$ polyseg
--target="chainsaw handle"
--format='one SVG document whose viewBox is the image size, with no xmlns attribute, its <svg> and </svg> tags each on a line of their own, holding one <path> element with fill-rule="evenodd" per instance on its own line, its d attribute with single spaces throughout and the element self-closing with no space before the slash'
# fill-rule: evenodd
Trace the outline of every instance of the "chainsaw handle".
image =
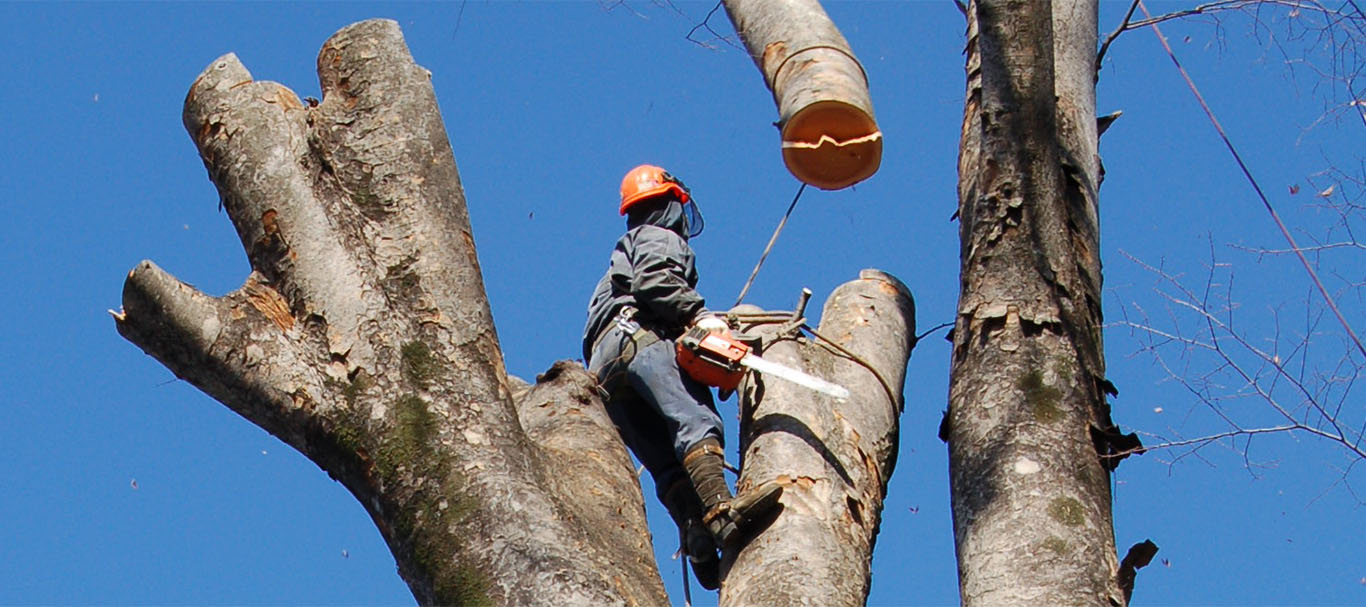
<svg viewBox="0 0 1366 607">
<path fill-rule="evenodd" d="M 686 348 L 690 350 L 696 350 L 700 345 L 702 341 L 711 332 L 706 329 L 695 326 L 686 331 L 683 336 L 679 337 L 679 342 Z"/>
</svg>

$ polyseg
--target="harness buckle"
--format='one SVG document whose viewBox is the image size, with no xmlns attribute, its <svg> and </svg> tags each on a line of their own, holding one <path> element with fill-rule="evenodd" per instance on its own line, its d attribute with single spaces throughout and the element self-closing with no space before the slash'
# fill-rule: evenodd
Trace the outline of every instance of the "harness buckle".
<svg viewBox="0 0 1366 607">
<path fill-rule="evenodd" d="M 640 324 L 633 319 L 638 309 L 631 306 L 623 306 L 615 319 L 616 326 L 622 330 L 625 334 L 633 336 L 637 331 L 641 329 Z"/>
</svg>

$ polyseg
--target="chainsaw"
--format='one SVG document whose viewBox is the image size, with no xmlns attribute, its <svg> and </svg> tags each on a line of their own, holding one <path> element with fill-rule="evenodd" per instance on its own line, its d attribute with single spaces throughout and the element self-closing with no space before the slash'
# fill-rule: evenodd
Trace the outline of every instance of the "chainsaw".
<svg viewBox="0 0 1366 607">
<path fill-rule="evenodd" d="M 704 384 L 717 387 L 724 391 L 734 391 L 748 369 L 795 383 L 839 400 L 846 400 L 849 396 L 848 390 L 841 386 L 813 376 L 796 369 L 763 359 L 752 352 L 752 346 L 727 332 L 710 332 L 702 328 L 694 327 L 677 340 L 676 345 L 678 365 L 692 378 Z"/>
</svg>

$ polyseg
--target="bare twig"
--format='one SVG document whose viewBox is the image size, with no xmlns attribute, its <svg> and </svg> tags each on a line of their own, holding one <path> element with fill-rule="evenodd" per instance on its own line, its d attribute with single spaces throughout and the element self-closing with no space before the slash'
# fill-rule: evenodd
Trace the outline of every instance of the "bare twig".
<svg viewBox="0 0 1366 607">
<path fill-rule="evenodd" d="M 1222 424 L 1224 429 L 1199 432 L 1195 438 L 1165 438 L 1148 443 L 1141 451 L 1170 450 L 1177 454 L 1172 463 L 1187 457 L 1201 457 L 1200 451 L 1211 445 L 1224 445 L 1240 455 L 1250 472 L 1256 465 L 1251 454 L 1254 438 L 1274 434 L 1304 434 L 1326 440 L 1342 449 L 1353 462 L 1366 459 L 1363 436 L 1366 431 L 1366 419 L 1349 423 L 1348 418 L 1362 412 L 1347 405 L 1354 388 L 1366 365 L 1353 359 L 1350 343 L 1343 355 L 1321 367 L 1324 357 L 1310 350 L 1323 315 L 1306 305 L 1303 332 L 1293 335 L 1283 332 L 1280 309 L 1273 310 L 1275 320 L 1269 348 L 1256 345 L 1240 330 L 1234 302 L 1232 266 L 1212 258 L 1201 289 L 1187 288 L 1180 277 L 1163 268 L 1144 263 L 1130 256 L 1130 260 L 1159 278 L 1157 295 L 1167 302 L 1172 329 L 1158 328 L 1139 305 L 1121 306 L 1122 319 L 1109 327 L 1127 327 L 1140 343 L 1139 351 L 1150 355 L 1169 380 L 1178 384 Z M 1264 409 L 1251 408 L 1243 404 L 1254 400 L 1266 404 Z M 1181 322 L 1182 316 L 1198 321 L 1198 326 Z M 1189 411 L 1180 424 L 1192 423 Z M 1269 413 L 1280 420 L 1273 422 L 1264 418 Z M 1176 358 L 1163 353 L 1175 348 Z"/>
<path fill-rule="evenodd" d="M 1157 22 L 1150 23 L 1155 34 L 1184 79 L 1236 162 L 1256 193 L 1268 213 L 1300 261 L 1329 308 L 1334 314 L 1362 356 L 1366 358 L 1366 347 L 1346 320 L 1333 298 L 1327 291 L 1314 268 L 1299 248 L 1290 232 L 1251 173 L 1242 158 L 1189 75 L 1176 57 L 1167 40 L 1158 27 Z M 1142 1 L 1138 0 L 1139 7 L 1147 17 L 1148 12 Z"/>
<path fill-rule="evenodd" d="M 710 50 L 721 50 L 715 45 L 710 43 L 710 41 L 703 41 L 693 38 L 699 29 L 704 29 L 712 35 L 712 40 L 719 40 L 737 50 L 743 50 L 734 40 L 715 31 L 710 25 L 710 20 L 722 6 L 722 1 L 718 0 L 714 6 L 710 9 L 703 21 L 695 25 L 688 33 L 685 38 L 697 45 Z"/>
<path fill-rule="evenodd" d="M 599 6 L 606 12 L 610 12 L 619 7 L 623 7 L 638 18 L 648 20 L 648 17 L 634 8 L 624 0 L 599 0 Z"/>
<path fill-rule="evenodd" d="M 1107 36 L 1105 40 L 1098 50 L 1095 67 L 1097 74 L 1097 78 L 1102 66 L 1103 59 L 1111 43 L 1122 33 L 1127 30 L 1131 19 L 1138 5 L 1138 0 L 1134 0 L 1127 11 L 1119 27 Z"/>
<path fill-rule="evenodd" d="M 922 341 L 926 337 L 941 329 L 948 328 L 954 326 L 954 322 L 944 322 L 937 325 L 916 336 L 916 342 Z"/>
<path fill-rule="evenodd" d="M 1262 256 L 1269 255 L 1282 255 L 1296 253 L 1315 253 L 1345 248 L 1350 248 L 1366 250 L 1366 243 L 1350 241 L 1308 246 L 1303 246 L 1296 250 L 1292 249 L 1271 249 L 1247 247 L 1239 245 L 1232 245 L 1234 248 Z"/>
<path fill-rule="evenodd" d="M 1334 117 L 1334 113 L 1351 112 L 1366 125 L 1366 101 L 1355 92 L 1360 88 L 1354 81 L 1366 73 L 1361 52 L 1357 50 L 1366 40 L 1366 18 L 1356 0 L 1332 7 L 1320 0 L 1217 0 L 1180 10 L 1155 16 L 1146 14 L 1146 18 L 1136 21 L 1132 19 L 1137 2 L 1131 4 L 1119 26 L 1106 37 L 1098 52 L 1097 72 L 1109 47 L 1122 33 L 1174 20 L 1202 16 L 1212 17 L 1215 28 L 1222 29 L 1222 21 L 1217 15 L 1230 12 L 1246 14 L 1252 22 L 1254 35 L 1280 52 L 1287 67 L 1293 75 L 1299 66 L 1316 73 L 1321 81 L 1332 85 L 1320 93 L 1333 103 L 1334 110 L 1323 117 Z M 1290 41 L 1302 44 L 1307 53 L 1288 52 L 1284 44 Z M 1269 24 L 1278 20 L 1285 24 L 1283 40 Z M 1318 65 L 1311 55 L 1326 55 L 1326 65 Z M 1347 100 L 1340 100 L 1339 94 L 1346 94 Z"/>
<path fill-rule="evenodd" d="M 1311 1 L 1283 0 L 1219 0 L 1190 8 L 1159 15 L 1155 17 L 1150 15 L 1144 9 L 1145 19 L 1129 23 L 1124 27 L 1123 31 L 1133 30 L 1177 19 L 1200 15 L 1204 15 L 1223 11 L 1246 10 L 1250 9 L 1259 10 L 1266 5 L 1278 5 L 1294 10 L 1301 10 L 1328 11 L 1320 3 Z"/>
</svg>

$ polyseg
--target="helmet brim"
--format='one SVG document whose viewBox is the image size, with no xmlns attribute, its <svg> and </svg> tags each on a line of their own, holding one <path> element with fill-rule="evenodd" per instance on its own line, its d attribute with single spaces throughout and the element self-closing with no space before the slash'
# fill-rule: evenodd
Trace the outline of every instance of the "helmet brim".
<svg viewBox="0 0 1366 607">
<path fill-rule="evenodd" d="M 626 215 L 629 209 L 642 201 L 671 193 L 681 202 L 687 204 L 690 200 L 690 196 L 686 190 L 678 184 L 673 182 L 665 182 L 655 187 L 639 191 L 622 199 L 619 212 L 622 216 Z"/>
</svg>

